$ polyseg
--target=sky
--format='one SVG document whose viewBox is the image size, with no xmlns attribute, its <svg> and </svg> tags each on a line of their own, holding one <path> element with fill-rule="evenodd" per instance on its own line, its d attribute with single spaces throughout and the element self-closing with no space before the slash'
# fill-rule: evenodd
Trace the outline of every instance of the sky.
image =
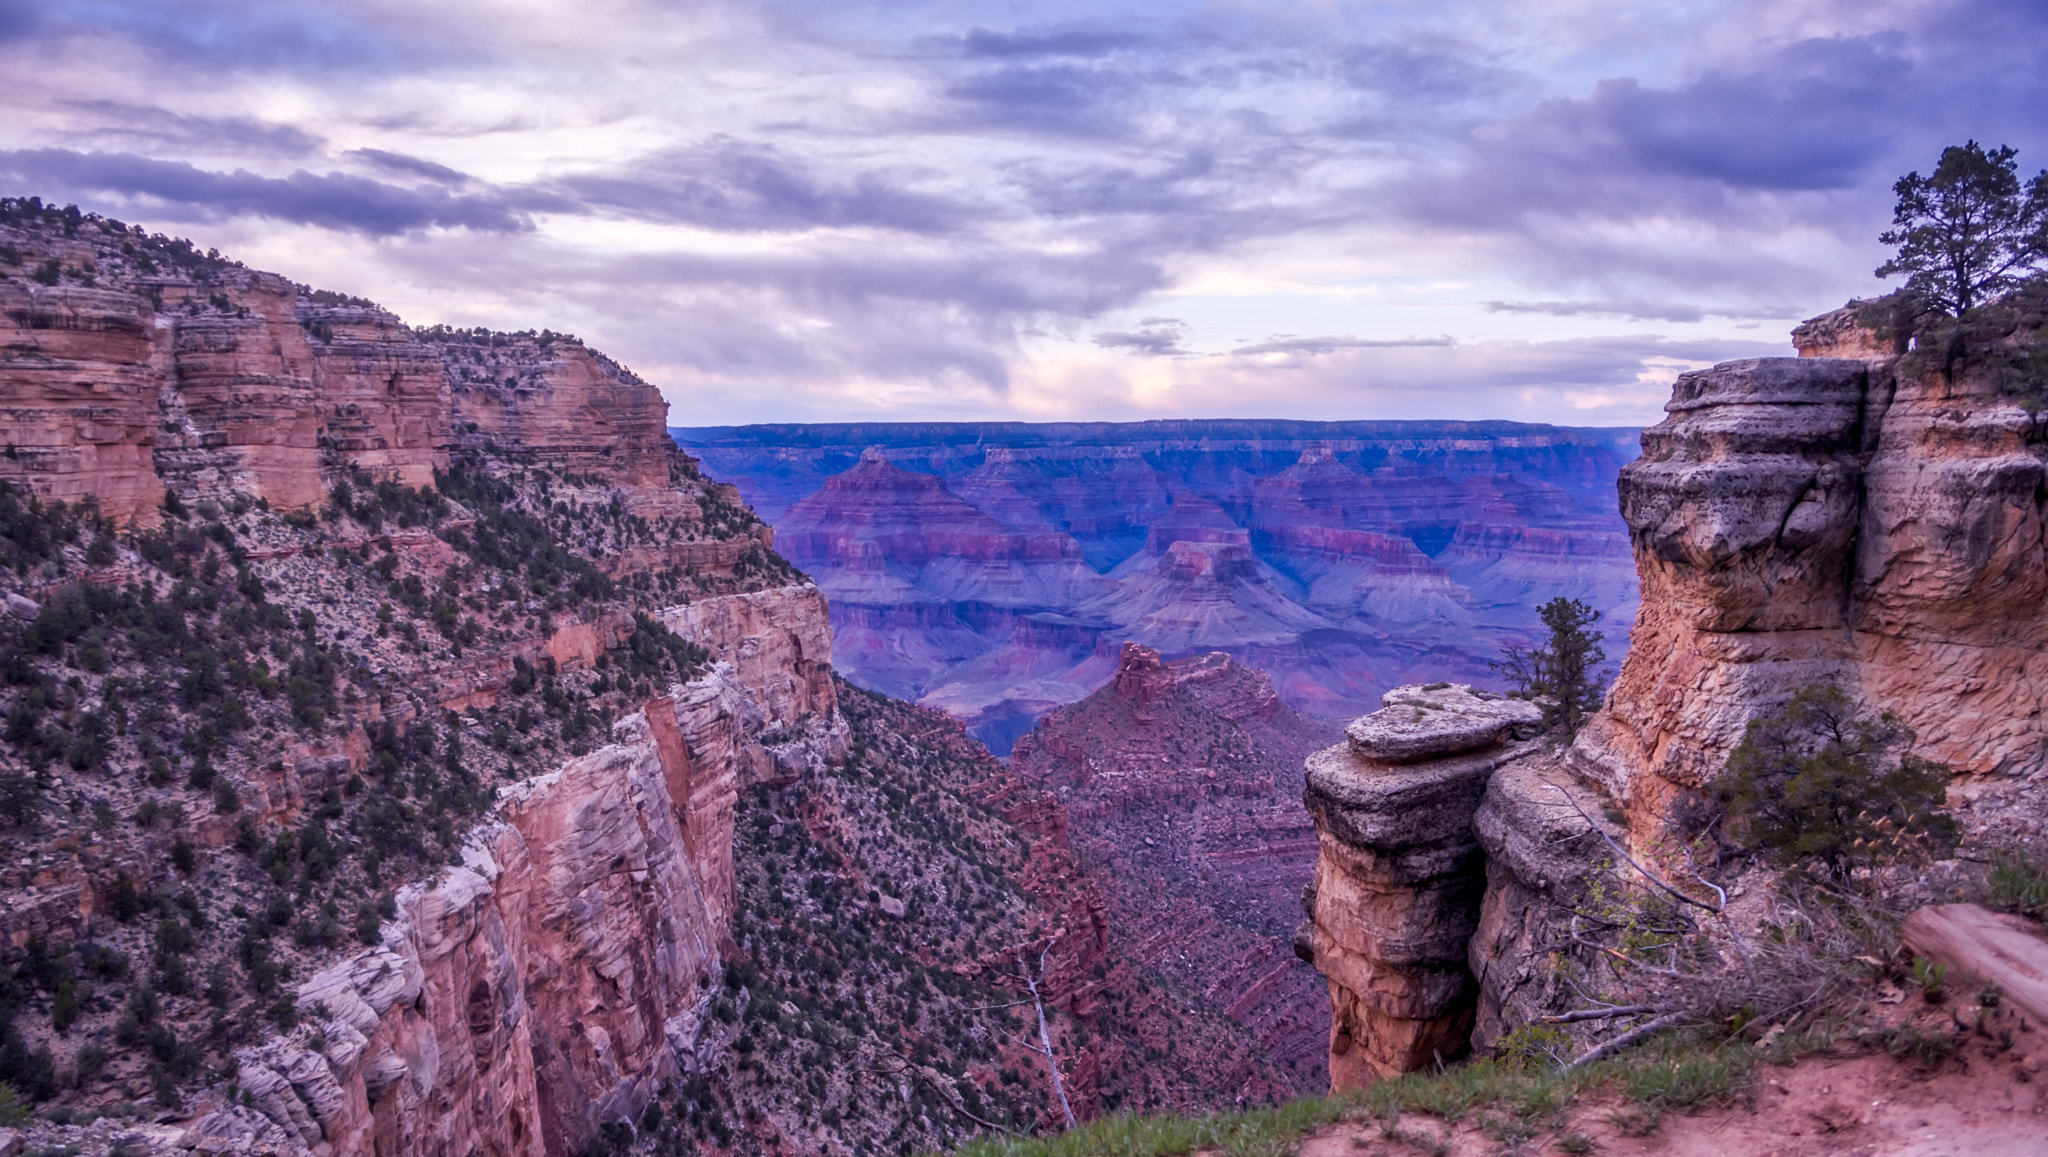
<svg viewBox="0 0 2048 1157">
<path fill-rule="evenodd" d="M 1786 355 L 1796 321 L 1876 293 L 1894 181 L 1966 139 L 2017 146 L 2024 175 L 2048 160 L 2048 3 L 1887 0 L 1398 2 L 1092 3 L 541 0 L 0 0 L 0 193 L 65 201 L 195 241 L 301 282 L 372 298 L 414 323 L 574 332 L 663 388 L 675 426 L 787 421 L 1144 419 L 1158 417 L 1495 418 L 1577 425 L 1654 423 L 1676 373 L 1731 358 Z"/>
</svg>

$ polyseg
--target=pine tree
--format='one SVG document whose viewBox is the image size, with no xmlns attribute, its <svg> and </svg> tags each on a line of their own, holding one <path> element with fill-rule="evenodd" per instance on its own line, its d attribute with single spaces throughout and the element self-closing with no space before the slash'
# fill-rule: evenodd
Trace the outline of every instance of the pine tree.
<svg viewBox="0 0 2048 1157">
<path fill-rule="evenodd" d="M 1602 642 L 1590 629 L 1601 617 L 1601 612 L 1579 600 L 1558 597 L 1539 608 L 1539 616 L 1550 632 L 1545 644 L 1529 651 L 1512 645 L 1503 648 L 1502 659 L 1488 663 L 1490 668 L 1501 673 L 1520 695 L 1537 700 L 1543 708 L 1546 728 L 1566 736 L 1574 735 L 1588 715 L 1600 707 L 1605 675 L 1596 669 L 1606 658 Z"/>
<path fill-rule="evenodd" d="M 1931 177 L 1912 172 L 1896 182 L 1895 228 L 1880 235 L 1881 242 L 1898 247 L 1895 255 L 1874 272 L 1878 278 L 1907 274 L 1907 290 L 1932 307 L 1955 316 L 2010 292 L 2048 252 L 2048 169 L 2035 177 L 2023 189 L 2017 173 L 2016 150 L 2006 145 L 1987 153 L 1975 140 L 1945 149 Z"/>
</svg>

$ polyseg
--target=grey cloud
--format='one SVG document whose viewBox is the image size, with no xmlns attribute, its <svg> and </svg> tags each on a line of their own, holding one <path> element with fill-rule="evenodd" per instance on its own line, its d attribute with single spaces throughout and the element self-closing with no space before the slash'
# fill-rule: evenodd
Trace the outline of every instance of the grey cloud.
<svg viewBox="0 0 2048 1157">
<path fill-rule="evenodd" d="M 107 100 L 74 100 L 64 102 L 64 107 L 89 118 L 77 133 L 97 140 L 126 140 L 146 143 L 154 153 L 179 146 L 207 152 L 242 152 L 268 157 L 301 157 L 323 148 L 326 139 L 296 126 L 244 116 L 222 117 L 194 116 L 152 106 L 142 106 Z"/>
<path fill-rule="evenodd" d="M 1190 352 L 1181 346 L 1182 332 L 1178 325 L 1149 326 L 1136 332 L 1105 332 L 1094 335 L 1092 341 L 1098 347 L 1121 350 L 1145 356 L 1182 356 Z M 1148 324 L 1156 319 L 1147 319 Z"/>
<path fill-rule="evenodd" d="M 43 20 L 41 6 L 34 0 L 0 0 L 0 44 L 10 40 L 26 39 L 36 33 Z"/>
<path fill-rule="evenodd" d="M 1354 350 L 1451 346 L 1455 344 L 1451 338 L 1358 339 L 1349 336 L 1297 337 L 1281 335 L 1263 342 L 1236 348 L 1229 351 L 1232 356 L 1253 356 L 1275 354 L 1320 355 L 1342 350 Z"/>
<path fill-rule="evenodd" d="M 963 55 L 974 57 L 1032 57 L 1055 56 L 1098 57 L 1142 43 L 1142 39 L 1130 33 L 1097 28 L 1076 28 L 1002 32 L 976 27 L 958 39 Z"/>
<path fill-rule="evenodd" d="M 539 187 L 593 209 L 611 211 L 645 219 L 684 222 L 710 228 L 743 232 L 831 227 L 867 226 L 925 234 L 944 234 L 958 229 L 974 216 L 968 207 L 909 189 L 888 174 L 871 172 L 838 179 L 821 176 L 814 165 L 794 159 L 775 149 L 729 139 L 716 139 L 702 144 L 639 157 L 613 171 L 572 174 L 547 180 Z"/>
<path fill-rule="evenodd" d="M 1697 306 L 1681 303 L 1637 301 L 1488 301 L 1485 306 L 1490 312 L 1536 314 L 1559 316 L 1602 316 L 1626 318 L 1630 320 L 1656 320 L 1685 323 L 1698 322 L 1714 316 L 1734 320 L 1768 320 L 1794 316 L 1800 311 L 1794 306 L 1742 307 Z"/>
<path fill-rule="evenodd" d="M 358 158 L 388 172 L 424 178 L 449 185 L 460 186 L 472 180 L 467 174 L 437 163 L 405 154 L 372 148 L 359 148 L 348 151 L 345 155 Z"/>
<path fill-rule="evenodd" d="M 161 202 L 205 219 L 239 215 L 252 215 L 384 237 L 434 227 L 505 233 L 532 229 L 524 208 L 497 195 L 453 195 L 435 188 L 410 189 L 340 173 L 318 175 L 301 170 L 279 179 L 239 169 L 231 173 L 208 171 L 186 163 L 155 160 L 127 153 L 81 152 L 59 149 L 0 150 L 0 171 L 24 187 L 105 194 Z"/>
<path fill-rule="evenodd" d="M 456 36 L 425 36 L 372 9 L 360 11 L 344 3 L 308 3 L 303 0 L 100 0 L 89 4 L 50 5 L 55 11 L 45 18 L 45 30 L 124 37 L 154 57 L 180 68 L 219 72 L 291 70 L 300 73 L 345 73 L 353 76 L 448 65 L 471 55 Z"/>
</svg>

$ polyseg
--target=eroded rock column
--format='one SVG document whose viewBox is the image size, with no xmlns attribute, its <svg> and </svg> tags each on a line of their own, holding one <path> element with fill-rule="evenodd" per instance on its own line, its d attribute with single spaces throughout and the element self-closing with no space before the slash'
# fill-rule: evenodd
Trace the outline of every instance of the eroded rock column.
<svg viewBox="0 0 2048 1157">
<path fill-rule="evenodd" d="M 1304 940 L 1329 985 L 1333 1011 L 1329 1059 L 1333 1091 L 1359 1087 L 1463 1053 L 1473 1024 L 1476 987 L 1465 962 L 1485 891 L 1485 857 L 1472 824 L 1495 768 L 1531 750 L 1541 712 L 1531 703 L 1495 697 L 1463 685 L 1402 686 L 1383 696 L 1383 709 L 1351 723 L 1344 742 L 1309 757 L 1304 800 L 1316 822 L 1320 855 L 1310 905 L 1313 928 Z"/>
</svg>

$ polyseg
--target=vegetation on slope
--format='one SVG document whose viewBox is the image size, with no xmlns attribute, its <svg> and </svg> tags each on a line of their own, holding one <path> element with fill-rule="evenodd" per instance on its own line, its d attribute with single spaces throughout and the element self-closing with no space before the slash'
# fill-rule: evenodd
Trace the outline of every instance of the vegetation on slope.
<svg viewBox="0 0 2048 1157">
<path fill-rule="evenodd" d="M 167 501 L 162 529 L 123 534 L 91 506 L 39 501 L 0 482 L 0 559 L 13 600 L 0 632 L 0 821 L 17 857 L 0 875 L 6 924 L 26 945 L 0 955 L 0 1081 L 28 1100 L 177 1102 L 179 1084 L 232 1069 L 231 1049 L 296 1020 L 288 983 L 326 955 L 376 940 L 396 887 L 457 859 L 465 833 L 492 807 L 498 785 L 545 771 L 598 743 L 610 722 L 666 683 L 695 676 L 707 656 L 650 618 L 652 609 L 708 594 L 783 581 L 787 567 L 742 577 L 619 565 L 627 550 L 697 537 L 698 529 L 635 517 L 602 481 L 530 471 L 506 475 L 469 461 L 422 489 L 350 474 L 320 511 L 277 513 L 258 500 Z M 570 619 L 599 623 L 610 647 L 590 670 L 557 671 L 540 642 Z M 501 692 L 495 705 L 443 710 L 444 694 L 472 687 Z M 92 913 L 74 936 L 81 902 Z"/>
</svg>

